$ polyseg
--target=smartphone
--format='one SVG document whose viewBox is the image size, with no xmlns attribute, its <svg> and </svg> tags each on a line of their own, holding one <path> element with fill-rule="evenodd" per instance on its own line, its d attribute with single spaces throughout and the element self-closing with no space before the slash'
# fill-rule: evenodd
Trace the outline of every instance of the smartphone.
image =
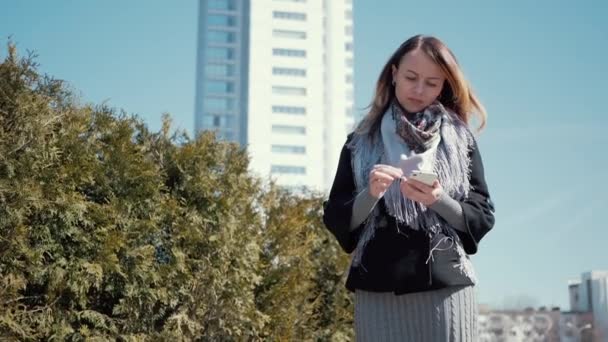
<svg viewBox="0 0 608 342">
<path fill-rule="evenodd" d="M 413 171 L 409 178 L 419 181 L 427 185 L 431 186 L 438 177 L 438 175 L 434 173 L 424 171 L 417 170 Z"/>
</svg>

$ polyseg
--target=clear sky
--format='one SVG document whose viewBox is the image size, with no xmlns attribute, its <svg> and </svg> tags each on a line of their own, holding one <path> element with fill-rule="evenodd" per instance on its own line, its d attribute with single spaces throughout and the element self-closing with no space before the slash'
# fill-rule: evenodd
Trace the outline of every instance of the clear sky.
<svg viewBox="0 0 608 342">
<path fill-rule="evenodd" d="M 488 183 L 497 209 L 495 229 L 487 235 L 473 259 L 479 278 L 479 301 L 498 307 L 523 299 L 536 306 L 559 306 L 568 310 L 567 281 L 586 271 L 597 269 L 608 270 L 608 225 L 603 215 L 608 211 L 608 151 L 608 113 L 606 109 L 608 69 L 608 2 L 600 0 L 564 1 L 559 0 L 455 1 L 354 0 L 355 96 L 359 113 L 369 103 L 378 73 L 389 56 L 403 40 L 417 33 L 437 35 L 452 49 L 489 113 L 488 128 L 478 137 Z M 28 49 L 37 52 L 41 71 L 70 82 L 85 102 L 106 103 L 143 117 L 152 129 L 159 130 L 161 113 L 170 112 L 178 128 L 193 131 L 197 13 L 197 1 L 119 0 L 75 1 L 0 0 L 0 35 L 4 45 L 9 34 L 23 53 Z M 0 56 L 7 55 L 4 47 Z"/>
</svg>

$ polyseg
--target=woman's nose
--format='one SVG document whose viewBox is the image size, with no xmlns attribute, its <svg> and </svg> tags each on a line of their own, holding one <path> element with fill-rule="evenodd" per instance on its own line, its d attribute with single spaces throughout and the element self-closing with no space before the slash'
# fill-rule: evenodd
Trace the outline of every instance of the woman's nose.
<svg viewBox="0 0 608 342">
<path fill-rule="evenodd" d="M 414 89 L 415 93 L 419 95 L 423 93 L 424 86 L 423 83 L 420 82 L 416 83 L 416 84 Z"/>
</svg>

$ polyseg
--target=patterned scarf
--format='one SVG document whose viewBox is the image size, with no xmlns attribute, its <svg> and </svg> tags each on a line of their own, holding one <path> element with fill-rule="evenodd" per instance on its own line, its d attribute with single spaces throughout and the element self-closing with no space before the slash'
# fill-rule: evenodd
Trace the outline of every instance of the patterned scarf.
<svg viewBox="0 0 608 342">
<path fill-rule="evenodd" d="M 441 126 L 441 117 L 446 111 L 442 104 L 438 102 L 433 103 L 422 111 L 413 114 L 413 118 L 408 120 L 406 116 L 405 111 L 395 99 L 391 104 L 392 116 L 396 123 L 396 132 L 408 145 L 414 152 L 419 153 L 426 151 L 432 146 L 436 139 L 440 139 L 439 130 Z"/>
<path fill-rule="evenodd" d="M 469 152 L 473 144 L 473 136 L 466 124 L 455 114 L 445 109 L 440 103 L 435 102 L 420 113 L 415 113 L 411 122 L 407 119 L 398 105 L 392 104 L 383 115 L 380 127 L 371 137 L 367 132 L 361 134 L 355 133 L 348 147 L 351 152 L 353 173 L 357 193 L 364 190 L 368 185 L 370 171 L 375 164 L 383 163 L 404 169 L 403 160 L 416 160 L 416 168 L 433 170 L 437 174 L 444 191 L 454 199 L 461 200 L 467 197 L 470 190 L 469 176 L 470 170 Z M 423 230 L 432 235 L 440 231 L 457 241 L 458 237 L 452 228 L 438 215 L 421 204 L 411 200 L 401 194 L 399 181 L 395 181 L 386 191 L 384 198 L 388 214 L 394 217 L 401 226 L 405 225 L 415 230 Z M 354 266 L 360 264 L 362 254 L 365 247 L 381 224 L 380 206 L 375 206 L 366 222 L 353 257 Z M 403 170 L 407 176 L 411 170 Z"/>
</svg>

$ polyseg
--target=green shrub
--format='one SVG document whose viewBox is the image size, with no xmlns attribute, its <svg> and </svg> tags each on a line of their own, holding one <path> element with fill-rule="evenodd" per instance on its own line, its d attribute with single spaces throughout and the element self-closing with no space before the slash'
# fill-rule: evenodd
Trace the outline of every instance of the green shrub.
<svg viewBox="0 0 608 342">
<path fill-rule="evenodd" d="M 4 340 L 48 340 L 63 341 L 106 340 L 139 341 L 178 340 L 348 340 L 352 338 L 352 296 L 342 287 L 349 260 L 321 223 L 322 194 L 310 192 L 296 195 L 250 174 L 248 153 L 235 144 L 216 140 L 212 132 L 201 133 L 193 139 L 183 132 L 171 132 L 169 115 L 165 115 L 161 132 L 150 132 L 140 119 L 104 105 L 81 105 L 64 82 L 39 74 L 32 54 L 20 58 L 13 44 L 9 42 L 7 56 L 0 65 L 0 338 Z"/>
</svg>

